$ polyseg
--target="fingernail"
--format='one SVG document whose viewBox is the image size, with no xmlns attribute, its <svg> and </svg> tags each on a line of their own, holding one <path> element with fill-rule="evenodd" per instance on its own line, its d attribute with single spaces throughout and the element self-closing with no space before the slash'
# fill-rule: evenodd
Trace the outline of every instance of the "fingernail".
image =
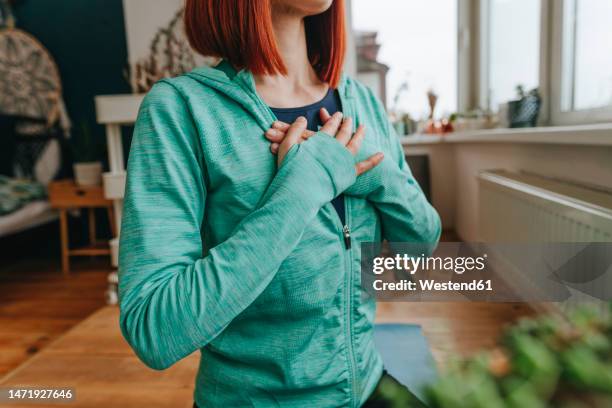
<svg viewBox="0 0 612 408">
<path fill-rule="evenodd" d="M 340 112 L 336 112 L 333 116 L 336 118 L 340 118 L 344 115 Z"/>
<path fill-rule="evenodd" d="M 306 122 L 306 118 L 302 116 L 298 117 L 296 120 L 296 122 L 300 122 L 301 123 Z"/>
</svg>

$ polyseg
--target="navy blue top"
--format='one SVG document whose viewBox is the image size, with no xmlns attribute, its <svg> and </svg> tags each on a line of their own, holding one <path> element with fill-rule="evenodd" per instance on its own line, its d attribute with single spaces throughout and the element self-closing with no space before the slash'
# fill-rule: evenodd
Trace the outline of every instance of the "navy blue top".
<svg viewBox="0 0 612 408">
<path fill-rule="evenodd" d="M 294 108 L 271 108 L 277 119 L 283 122 L 291 124 L 300 116 L 304 116 L 308 122 L 308 130 L 317 131 L 322 124 L 319 113 L 321 108 L 326 108 L 328 112 L 332 115 L 338 111 L 341 111 L 341 103 L 338 93 L 331 88 L 322 100 L 306 106 Z M 343 225 L 345 225 L 345 219 L 344 196 L 340 195 L 333 200 L 332 202 L 338 214 Z"/>
</svg>

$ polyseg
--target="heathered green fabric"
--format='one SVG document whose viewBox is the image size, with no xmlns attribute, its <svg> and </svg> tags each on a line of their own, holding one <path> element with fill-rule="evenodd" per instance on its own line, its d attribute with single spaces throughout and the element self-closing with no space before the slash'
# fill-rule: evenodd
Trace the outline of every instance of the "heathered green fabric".
<svg viewBox="0 0 612 408">
<path fill-rule="evenodd" d="M 143 362 L 154 369 L 164 369 L 197 350 L 202 351 L 194 398 L 200 407 L 358 407 L 368 398 L 382 373 L 382 362 L 373 342 L 374 301 L 363 294 L 360 284 L 360 242 L 387 240 L 429 243 L 432 249 L 439 238 L 441 222 L 413 178 L 382 107 L 369 90 L 354 80 L 344 78 L 339 88 L 344 114 L 368 126 L 366 141 L 357 159 L 330 136 L 320 133 L 292 149 L 278 170 L 264 133 L 274 121 L 272 113 L 255 92 L 252 75 L 246 71 L 234 72 L 225 62 L 217 68 L 201 68 L 183 76 L 157 83 L 142 103 L 130 152 L 120 248 L 120 323 L 123 334 Z M 345 248 L 340 221 L 330 201 L 344 191 L 346 196 L 347 223 L 351 229 L 351 249 Z M 387 155 L 378 169 L 355 179 L 354 161 L 381 150 Z"/>
</svg>

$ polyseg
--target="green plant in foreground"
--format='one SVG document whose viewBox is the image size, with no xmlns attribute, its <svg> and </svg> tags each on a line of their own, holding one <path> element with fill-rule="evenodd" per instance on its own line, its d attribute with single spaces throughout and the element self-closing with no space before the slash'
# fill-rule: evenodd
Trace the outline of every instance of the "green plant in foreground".
<svg viewBox="0 0 612 408">
<path fill-rule="evenodd" d="M 434 408 L 537 408 L 560 407 L 565 408 L 612 407 L 612 307 L 611 303 L 609 313 L 601 313 L 589 308 L 576 309 L 567 316 L 544 316 L 533 319 L 525 319 L 508 329 L 497 349 L 455 362 L 441 379 L 428 389 L 428 405 Z"/>
</svg>

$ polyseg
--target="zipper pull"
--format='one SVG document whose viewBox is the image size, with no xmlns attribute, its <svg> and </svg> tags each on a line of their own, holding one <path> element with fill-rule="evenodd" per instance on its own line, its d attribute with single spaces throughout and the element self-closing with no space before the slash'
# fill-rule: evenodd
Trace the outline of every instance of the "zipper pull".
<svg viewBox="0 0 612 408">
<path fill-rule="evenodd" d="M 345 225 L 343 228 L 343 234 L 345 245 L 347 250 L 351 248 L 351 240 L 350 229 L 348 225 Z"/>
</svg>

